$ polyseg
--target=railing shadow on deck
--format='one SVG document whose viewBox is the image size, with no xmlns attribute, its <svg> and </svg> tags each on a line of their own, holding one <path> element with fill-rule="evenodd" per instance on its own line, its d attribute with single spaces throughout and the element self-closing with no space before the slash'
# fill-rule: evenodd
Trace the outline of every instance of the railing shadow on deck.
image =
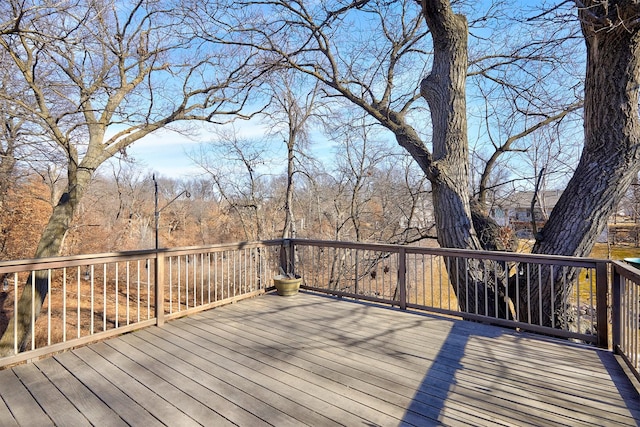
<svg viewBox="0 0 640 427">
<path fill-rule="evenodd" d="M 454 322 L 437 354 L 431 363 L 426 374 L 418 387 L 409 407 L 406 412 L 403 421 L 412 424 L 414 420 L 415 414 L 428 414 L 435 420 L 442 420 L 448 406 L 452 389 L 456 388 L 458 384 L 456 376 L 463 368 L 463 361 L 467 345 L 473 334 L 468 328 L 461 327 L 459 323 Z M 467 408 L 470 420 L 483 417 L 482 408 L 472 409 L 473 402 L 469 401 L 464 403 L 471 405 Z M 497 328 L 494 335 L 482 334 L 487 338 L 496 338 L 501 336 Z M 465 410 L 458 405 L 457 412 L 464 414 Z"/>
</svg>

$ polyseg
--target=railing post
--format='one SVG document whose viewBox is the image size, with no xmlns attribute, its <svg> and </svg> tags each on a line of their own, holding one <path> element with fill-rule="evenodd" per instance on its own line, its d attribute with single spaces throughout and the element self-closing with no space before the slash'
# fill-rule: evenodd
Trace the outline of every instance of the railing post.
<svg viewBox="0 0 640 427">
<path fill-rule="evenodd" d="M 596 262 L 596 283 L 597 329 L 597 334 L 598 346 L 602 348 L 608 348 L 609 344 L 608 327 L 608 262 Z"/>
<path fill-rule="evenodd" d="M 612 288 L 611 315 L 612 327 L 612 348 L 614 352 L 617 352 L 617 348 L 621 343 L 621 310 L 622 300 L 621 296 L 622 286 L 622 276 L 617 271 L 617 266 L 613 263 L 612 266 L 613 273 Z"/>
<path fill-rule="evenodd" d="M 399 258 L 398 265 L 398 276 L 399 298 L 399 306 L 401 310 L 406 310 L 407 306 L 406 278 L 406 250 L 404 247 L 400 247 L 398 254 Z"/>
<path fill-rule="evenodd" d="M 156 251 L 155 266 L 155 309 L 156 325 L 161 327 L 164 323 L 164 273 L 165 269 L 164 262 L 165 258 L 164 254 Z"/>
</svg>

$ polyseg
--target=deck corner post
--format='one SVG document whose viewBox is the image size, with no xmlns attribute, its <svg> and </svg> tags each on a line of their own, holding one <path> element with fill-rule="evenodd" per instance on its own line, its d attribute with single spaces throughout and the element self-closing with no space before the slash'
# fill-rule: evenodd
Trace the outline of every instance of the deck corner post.
<svg viewBox="0 0 640 427">
<path fill-rule="evenodd" d="M 164 325 L 164 273 L 165 269 L 164 262 L 165 257 L 163 253 L 159 252 L 156 252 L 155 265 L 155 309 L 156 325 L 160 327 Z"/>
<path fill-rule="evenodd" d="M 596 303 L 597 309 L 596 313 L 597 319 L 597 343 L 600 348 L 609 348 L 608 319 L 608 294 L 609 288 L 608 277 L 608 262 L 596 262 Z"/>
<path fill-rule="evenodd" d="M 399 298 L 399 306 L 401 310 L 407 310 L 407 303 L 406 280 L 406 250 L 404 247 L 400 247 L 398 254 L 399 258 L 398 263 L 398 276 Z"/>
</svg>

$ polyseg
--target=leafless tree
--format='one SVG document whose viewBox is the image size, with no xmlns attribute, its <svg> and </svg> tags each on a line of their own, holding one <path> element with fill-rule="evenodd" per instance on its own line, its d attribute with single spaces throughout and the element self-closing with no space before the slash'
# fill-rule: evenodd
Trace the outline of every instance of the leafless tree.
<svg viewBox="0 0 640 427">
<path fill-rule="evenodd" d="M 320 85 L 318 81 L 307 79 L 289 69 L 285 68 L 272 72 L 267 82 L 268 92 L 271 96 L 271 102 L 265 111 L 266 117 L 274 126 L 270 133 L 271 137 L 283 139 L 286 147 L 286 183 L 284 209 L 285 217 L 282 233 L 282 238 L 296 238 L 296 218 L 294 212 L 295 175 L 304 170 L 304 164 L 313 162 L 305 152 L 311 143 L 309 133 L 312 121 L 321 107 L 319 99 Z"/>
<path fill-rule="evenodd" d="M 82 197 L 96 169 L 108 159 L 125 154 L 128 146 L 157 130 L 187 120 L 219 121 L 239 113 L 244 105 L 255 67 L 246 67 L 253 57 L 246 49 L 217 45 L 201 37 L 173 2 L 139 0 L 117 1 L 33 2 L 29 0 L 9 0 L 1 5 L 3 20 L 0 24 L 0 50 L 4 58 L 9 58 L 9 70 L 19 77 L 28 94 L 16 98 L 6 91 L 0 92 L 0 102 L 13 104 L 24 112 L 31 126 L 40 130 L 32 134 L 39 139 L 40 147 L 51 145 L 65 162 L 67 188 L 57 202 L 35 254 L 40 257 L 57 255 Z M 20 342 L 24 342 L 31 320 L 30 311 L 32 296 L 38 313 L 46 293 L 46 281 L 37 279 L 36 295 L 31 295 L 30 286 L 23 292 L 16 317 Z M 13 348 L 13 333 L 5 333 L 0 341 L 4 355 Z M 7 330 L 13 331 L 13 323 Z"/>
<path fill-rule="evenodd" d="M 468 84 L 476 77 L 499 84 L 491 90 L 501 90 L 500 96 L 511 101 L 511 111 L 520 115 L 519 127 L 511 127 L 511 134 L 495 140 L 496 154 L 522 149 L 512 142 L 546 125 L 561 122 L 566 116 L 584 105 L 585 122 L 585 147 L 573 178 L 534 247 L 535 252 L 569 255 L 587 255 L 610 213 L 637 171 L 637 61 L 635 51 L 638 6 L 633 2 L 588 1 L 563 2 L 535 13 L 517 5 L 516 22 L 524 17 L 535 24 L 524 27 L 529 36 L 512 37 L 519 45 L 497 45 L 482 29 L 504 21 L 507 16 L 496 8 L 501 2 L 492 2 L 489 10 L 476 14 L 485 5 L 455 2 L 456 14 L 449 0 L 423 0 L 418 11 L 415 2 L 388 2 L 366 1 L 318 3 L 295 1 L 241 2 L 242 7 L 252 4 L 277 8 L 278 13 L 250 12 L 252 25 L 243 25 L 239 31 L 251 45 L 261 48 L 282 64 L 316 78 L 326 86 L 328 94 L 335 94 L 355 104 L 393 133 L 398 143 L 409 152 L 431 182 L 440 246 L 481 250 L 488 245 L 478 239 L 478 230 L 486 215 L 480 203 L 473 203 L 469 190 Z M 574 42 L 581 36 L 587 41 L 587 66 L 583 97 L 579 78 L 570 84 L 572 72 L 564 73 L 563 55 L 580 55 L 583 50 Z M 431 115 L 431 146 L 417 124 L 426 122 L 417 112 L 422 97 L 427 101 Z M 472 310 L 473 295 L 458 295 L 463 310 Z M 487 39 L 483 51 L 470 47 L 470 40 Z M 484 292 L 485 277 L 472 277 L 480 292 Z M 549 283 L 540 291 L 548 302 L 553 284 Z M 553 324 L 554 313 L 545 312 L 541 323 Z M 423 75 L 418 94 L 414 78 L 417 72 Z M 535 25 L 556 30 L 551 32 L 533 31 Z M 565 73 L 567 80 L 555 80 L 556 75 Z M 545 91 L 538 91 L 535 85 L 545 85 Z M 496 289 L 490 294 L 499 295 L 502 290 Z M 488 158 L 490 170 L 495 162 Z M 607 45 L 607 50 L 594 48 Z M 367 21 L 366 27 L 356 24 Z"/>
<path fill-rule="evenodd" d="M 268 163 L 270 158 L 267 141 L 243 138 L 235 128 L 216 130 L 216 140 L 202 144 L 195 152 L 190 153 L 190 157 L 203 171 L 210 180 L 227 209 L 235 213 L 235 218 L 240 224 L 244 240 L 258 240 L 265 237 L 265 224 L 268 213 L 264 210 L 269 198 L 268 183 L 270 178 Z"/>
</svg>

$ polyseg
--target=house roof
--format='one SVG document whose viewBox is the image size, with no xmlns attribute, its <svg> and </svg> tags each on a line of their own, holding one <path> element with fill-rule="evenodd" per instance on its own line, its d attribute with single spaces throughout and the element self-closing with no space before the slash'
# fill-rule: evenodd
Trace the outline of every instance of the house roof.
<svg viewBox="0 0 640 427">
<path fill-rule="evenodd" d="M 534 197 L 534 191 L 524 191 L 513 193 L 499 200 L 497 204 L 504 209 L 530 209 L 532 201 Z M 539 198 L 536 202 L 537 207 L 543 206 L 547 211 L 551 211 L 557 203 L 562 193 L 562 190 L 550 190 L 546 191 L 541 191 L 537 193 Z"/>
</svg>

